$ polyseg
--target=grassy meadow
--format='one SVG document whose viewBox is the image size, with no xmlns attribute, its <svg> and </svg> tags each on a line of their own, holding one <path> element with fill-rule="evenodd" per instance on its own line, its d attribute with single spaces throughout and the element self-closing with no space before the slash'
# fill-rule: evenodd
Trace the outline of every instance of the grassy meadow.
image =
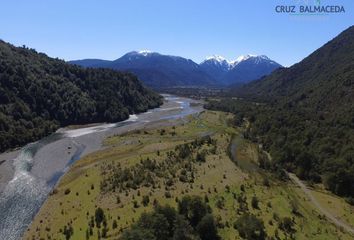
<svg viewBox="0 0 354 240">
<path fill-rule="evenodd" d="M 23 239 L 65 239 L 64 231 L 71 228 L 70 239 L 99 239 L 102 235 L 102 229 L 89 226 L 97 208 L 103 208 L 106 217 L 107 233 L 105 239 L 119 239 L 123 231 L 137 221 L 143 212 L 150 212 L 157 203 L 163 205 L 167 204 L 174 207 L 183 196 L 190 195 L 201 196 L 210 207 L 217 223 L 218 232 L 222 239 L 242 239 L 233 224 L 243 213 L 250 213 L 262 220 L 269 239 L 353 239 L 349 234 L 338 228 L 322 216 L 297 187 L 290 182 L 281 181 L 257 167 L 258 147 L 243 139 L 239 131 L 228 124 L 232 118 L 232 114 L 210 111 L 204 111 L 198 115 L 190 116 L 183 121 L 175 120 L 168 125 L 147 127 L 107 138 L 104 143 L 104 148 L 77 161 L 61 180 L 47 200 L 25 234 Z M 344 201 L 317 187 L 313 191 L 316 198 L 342 220 L 354 225 L 353 208 Z M 229 158 L 230 140 L 235 143 L 235 161 Z"/>
</svg>

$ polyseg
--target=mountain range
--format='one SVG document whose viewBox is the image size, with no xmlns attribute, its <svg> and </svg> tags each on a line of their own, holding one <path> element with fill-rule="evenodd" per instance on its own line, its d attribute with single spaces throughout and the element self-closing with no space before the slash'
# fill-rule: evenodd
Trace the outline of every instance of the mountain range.
<svg viewBox="0 0 354 240">
<path fill-rule="evenodd" d="M 215 56 L 209 57 L 200 64 L 196 63 L 192 60 L 177 56 L 165 55 L 158 53 L 145 50 L 143 51 L 136 51 L 130 52 L 113 61 L 97 59 L 87 59 L 70 61 L 71 64 L 76 64 L 84 67 L 103 68 L 110 68 L 116 70 L 120 70 L 132 72 L 138 76 L 146 85 L 156 88 L 161 88 L 175 86 L 224 86 L 238 84 L 243 84 L 259 78 L 270 73 L 281 66 L 281 65 L 263 55 L 260 56 L 252 55 L 241 56 L 234 61 L 228 61 L 224 58 L 220 56 Z"/>
</svg>

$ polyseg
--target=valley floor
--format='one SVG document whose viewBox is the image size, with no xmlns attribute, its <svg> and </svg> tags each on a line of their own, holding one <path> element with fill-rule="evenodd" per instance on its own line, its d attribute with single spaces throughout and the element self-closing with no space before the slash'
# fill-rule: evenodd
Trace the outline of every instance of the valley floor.
<svg viewBox="0 0 354 240">
<path fill-rule="evenodd" d="M 109 137 L 104 141 L 105 149 L 90 154 L 76 162 L 62 179 L 45 203 L 24 235 L 23 239 L 65 239 L 64 229 L 73 229 L 70 239 L 98 239 L 98 234 L 102 229 L 90 228 L 90 222 L 99 206 L 106 213 L 108 230 L 107 239 L 118 239 L 122 232 L 136 222 L 142 213 L 152 211 L 154 204 L 169 205 L 175 207 L 182 197 L 188 195 L 197 195 L 202 197 L 211 208 L 217 223 L 219 235 L 224 239 L 242 239 L 234 226 L 235 221 L 245 213 L 250 213 L 263 221 L 267 235 L 276 239 L 284 239 L 292 237 L 296 239 L 352 239 L 349 233 L 333 224 L 321 213 L 296 185 L 290 182 L 283 182 L 257 168 L 258 154 L 257 146 L 243 139 L 237 129 L 230 127 L 229 122 L 232 118 L 232 114 L 210 111 L 205 111 L 196 115 L 189 116 L 182 119 L 166 120 L 164 125 L 146 125 L 141 129 L 136 129 L 127 133 Z M 312 190 L 319 202 L 341 221 L 354 225 L 353 207 L 323 190 L 319 191 Z M 188 153 L 193 158 L 174 163 L 169 160 L 181 146 L 186 144 L 195 144 L 194 150 Z M 284 221 L 287 217 L 291 220 L 290 227 L 284 227 Z"/>
</svg>

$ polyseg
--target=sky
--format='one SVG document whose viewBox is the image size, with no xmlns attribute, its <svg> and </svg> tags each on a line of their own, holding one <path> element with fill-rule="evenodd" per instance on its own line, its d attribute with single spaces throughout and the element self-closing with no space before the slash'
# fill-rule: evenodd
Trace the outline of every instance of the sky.
<svg viewBox="0 0 354 240">
<path fill-rule="evenodd" d="M 0 17 L 0 39 L 18 46 L 23 45 L 33 48 L 50 56 L 66 60 L 72 60 L 88 58 L 96 58 L 112 60 L 116 59 L 130 51 L 147 49 L 165 54 L 182 56 L 193 60 L 198 63 L 208 56 L 216 54 L 231 60 L 236 59 L 239 55 L 250 54 L 265 55 L 285 66 L 290 66 L 299 61 L 324 44 L 354 23 L 354 0 L 321 0 L 321 5 L 343 5 L 346 13 L 332 14 L 321 16 L 291 16 L 286 13 L 276 13 L 275 6 L 310 4 L 316 0 L 95 0 L 1 0 Z"/>
</svg>

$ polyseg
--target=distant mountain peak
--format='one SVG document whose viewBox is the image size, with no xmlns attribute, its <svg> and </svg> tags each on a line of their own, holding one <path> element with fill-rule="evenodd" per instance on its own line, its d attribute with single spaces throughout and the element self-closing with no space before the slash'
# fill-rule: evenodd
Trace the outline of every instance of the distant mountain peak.
<svg viewBox="0 0 354 240">
<path fill-rule="evenodd" d="M 266 55 L 262 55 L 246 54 L 248 55 L 243 55 L 239 56 L 236 60 L 232 61 L 230 61 L 230 63 L 232 66 L 233 67 L 240 63 L 241 62 L 245 61 L 249 59 L 254 59 L 256 64 L 262 61 L 262 60 L 271 61 L 271 59 L 269 59 Z"/>
<path fill-rule="evenodd" d="M 214 55 L 206 57 L 206 60 L 205 58 L 204 62 L 207 61 L 215 61 L 221 63 L 227 61 L 225 62 L 229 62 L 222 56 L 218 55 Z"/>
<path fill-rule="evenodd" d="M 132 51 L 127 53 L 126 56 L 141 57 L 141 56 L 145 57 L 155 55 L 159 55 L 159 53 L 148 50 L 140 50 L 138 51 Z"/>
<path fill-rule="evenodd" d="M 271 60 L 265 55 L 259 55 L 258 57 L 265 60 Z"/>
<path fill-rule="evenodd" d="M 256 64 L 257 64 L 263 61 L 267 61 L 273 63 L 275 62 L 273 61 L 265 55 L 259 55 L 257 56 L 252 57 L 254 58 Z"/>
<path fill-rule="evenodd" d="M 252 57 L 257 57 L 257 55 L 249 54 L 245 55 L 241 55 L 235 60 L 232 62 L 239 62 L 244 61 Z"/>
<path fill-rule="evenodd" d="M 121 59 L 124 59 L 130 61 L 135 61 L 140 59 L 141 60 L 157 56 L 161 56 L 160 55 L 159 53 L 148 50 L 141 50 L 137 51 L 131 51 L 122 56 Z M 114 60 L 117 61 L 121 58 Z"/>
</svg>

